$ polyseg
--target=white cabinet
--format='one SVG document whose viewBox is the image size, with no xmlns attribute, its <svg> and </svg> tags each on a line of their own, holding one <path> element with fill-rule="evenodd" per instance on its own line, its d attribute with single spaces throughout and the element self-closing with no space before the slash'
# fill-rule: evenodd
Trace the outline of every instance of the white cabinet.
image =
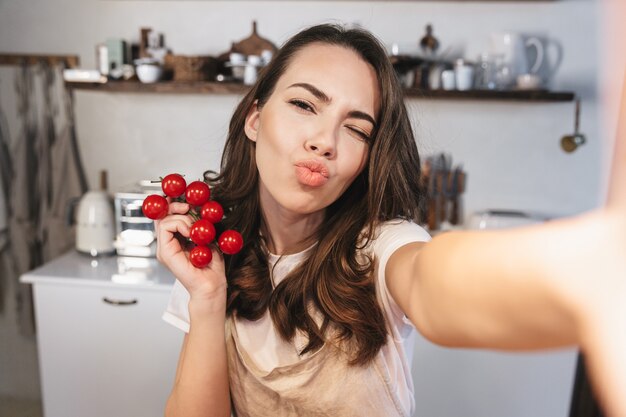
<svg viewBox="0 0 626 417">
<path fill-rule="evenodd" d="M 24 276 L 21 281 L 33 283 L 34 289 L 38 344 L 44 413 L 44 417 L 162 417 L 166 400 L 172 386 L 183 333 L 162 321 L 161 316 L 167 304 L 173 278 L 153 260 L 141 260 L 150 264 L 143 277 L 125 266 L 119 271 L 119 257 L 98 260 L 93 266 L 91 259 L 77 254 L 68 254 L 51 266 L 46 266 Z M 64 268 L 60 264 L 66 264 L 67 276 L 63 276 Z"/>
</svg>

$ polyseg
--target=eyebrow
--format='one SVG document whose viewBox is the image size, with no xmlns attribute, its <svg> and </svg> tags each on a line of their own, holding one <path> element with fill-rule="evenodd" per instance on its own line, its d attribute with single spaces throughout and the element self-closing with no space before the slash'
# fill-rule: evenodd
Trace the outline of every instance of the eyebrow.
<svg viewBox="0 0 626 417">
<path fill-rule="evenodd" d="M 301 87 L 305 89 L 315 96 L 319 100 L 328 105 L 331 101 L 331 98 L 329 97 L 322 91 L 313 85 L 308 83 L 294 83 L 287 88 Z M 358 110 L 353 110 L 348 113 L 349 118 L 355 118 L 365 120 L 371 123 L 376 128 L 376 123 L 373 117 L 366 113 Z"/>
</svg>

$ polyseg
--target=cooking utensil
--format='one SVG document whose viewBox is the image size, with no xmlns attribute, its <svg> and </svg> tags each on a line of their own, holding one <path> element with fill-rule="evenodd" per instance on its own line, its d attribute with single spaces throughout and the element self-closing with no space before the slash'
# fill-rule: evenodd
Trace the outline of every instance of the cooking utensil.
<svg viewBox="0 0 626 417">
<path fill-rule="evenodd" d="M 451 199 L 451 206 L 449 216 L 449 220 L 450 224 L 454 225 L 458 225 L 461 220 L 461 207 L 460 194 L 462 194 L 464 190 L 464 174 L 461 167 L 459 165 L 451 174 L 451 185 L 450 189 Z"/>
<path fill-rule="evenodd" d="M 576 99 L 575 114 L 575 126 L 574 133 L 570 135 L 566 135 L 561 138 L 561 147 L 565 152 L 570 153 L 574 151 L 581 145 L 586 144 L 586 139 L 585 135 L 579 132 L 580 105 L 580 99 Z"/>
<path fill-rule="evenodd" d="M 260 36 L 257 31 L 257 21 L 252 21 L 252 34 L 246 38 L 232 45 L 231 52 L 238 52 L 247 56 L 250 55 L 262 56 L 263 51 L 268 50 L 275 54 L 278 49 L 272 42 L 267 39 Z"/>
</svg>

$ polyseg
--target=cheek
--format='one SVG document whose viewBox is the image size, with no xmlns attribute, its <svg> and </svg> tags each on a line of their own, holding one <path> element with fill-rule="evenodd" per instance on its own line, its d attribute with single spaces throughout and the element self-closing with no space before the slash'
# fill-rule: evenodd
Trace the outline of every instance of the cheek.
<svg viewBox="0 0 626 417">
<path fill-rule="evenodd" d="M 280 112 L 276 111 L 267 111 L 261 121 L 260 125 L 258 142 L 262 142 L 263 146 L 270 148 L 275 152 L 284 151 L 292 145 L 300 127 L 291 117 L 282 116 Z"/>
<path fill-rule="evenodd" d="M 353 140 L 352 142 L 345 146 L 345 149 L 343 149 L 344 155 L 349 155 L 342 169 L 344 175 L 348 177 L 355 178 L 363 169 L 367 163 L 369 148 L 364 142 L 357 142 Z"/>
<path fill-rule="evenodd" d="M 276 138 L 280 136 L 280 131 L 275 130 L 281 125 L 270 118 L 265 118 L 260 122 L 256 143 L 257 158 L 262 156 L 263 158 L 270 157 L 278 151 L 279 144 Z"/>
</svg>

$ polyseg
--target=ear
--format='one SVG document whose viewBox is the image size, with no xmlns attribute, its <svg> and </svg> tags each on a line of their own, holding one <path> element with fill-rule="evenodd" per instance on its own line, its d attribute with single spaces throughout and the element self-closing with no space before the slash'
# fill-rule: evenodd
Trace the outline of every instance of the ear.
<svg viewBox="0 0 626 417">
<path fill-rule="evenodd" d="M 258 107 L 258 100 L 255 100 L 245 120 L 244 130 L 247 137 L 255 143 L 257 139 L 260 114 L 260 111 Z"/>
</svg>

